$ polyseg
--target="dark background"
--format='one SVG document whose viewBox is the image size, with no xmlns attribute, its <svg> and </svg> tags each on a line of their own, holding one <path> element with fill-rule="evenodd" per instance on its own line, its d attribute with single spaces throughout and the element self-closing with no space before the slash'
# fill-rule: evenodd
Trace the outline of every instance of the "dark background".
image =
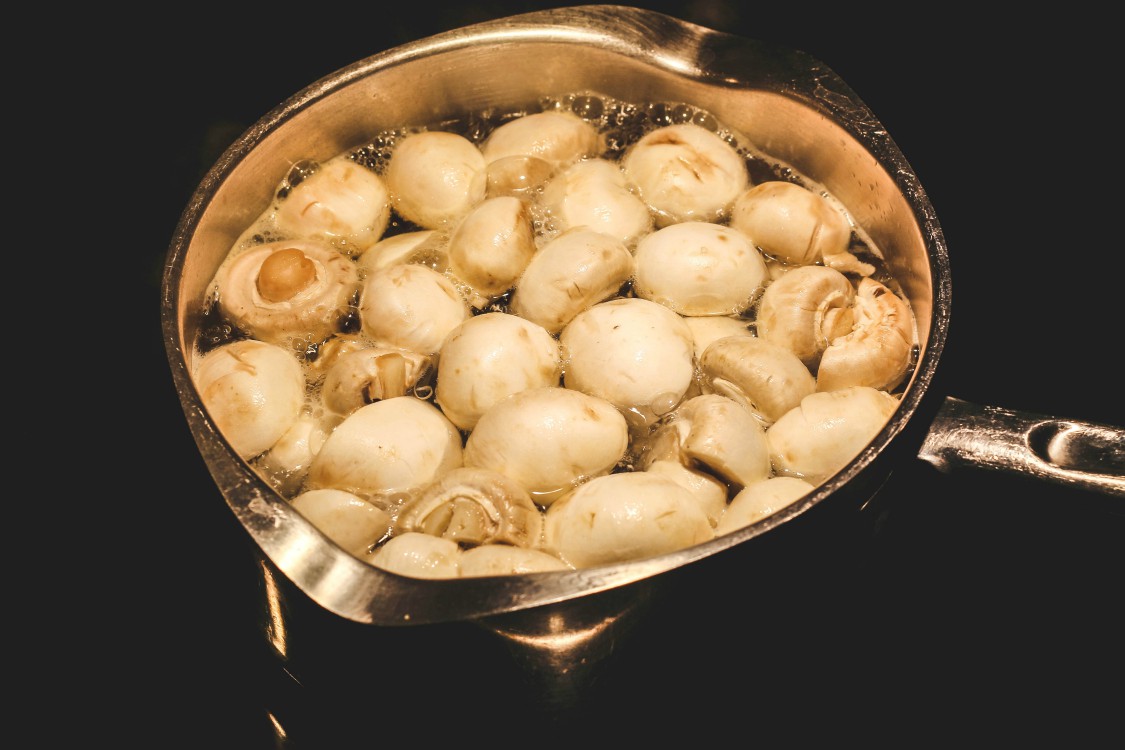
<svg viewBox="0 0 1125 750">
<path fill-rule="evenodd" d="M 761 603 L 771 570 L 742 571 L 730 584 L 721 628 L 679 615 L 652 619 L 622 648 L 584 710 L 565 717 L 566 731 L 597 739 L 693 737 L 706 742 L 825 739 L 915 746 L 926 740 L 1019 742 L 1028 739 L 1085 748 L 1119 741 L 1125 660 L 1122 582 L 1125 578 L 1125 515 L 1089 493 L 986 473 L 941 475 L 920 461 L 905 461 L 882 494 L 893 498 L 892 511 L 868 557 L 845 563 L 810 594 Z M 510 717 L 517 686 L 497 671 L 425 688 L 400 674 L 367 674 L 372 694 L 322 697 L 278 685 L 287 681 L 262 653 L 243 537 L 213 486 L 186 427 L 165 357 L 159 323 L 159 287 L 165 253 L 181 212 L 206 170 L 247 127 L 291 94 L 354 60 L 461 25 L 566 3 L 480 3 L 457 7 L 305 8 L 300 16 L 273 6 L 252 14 L 185 12 L 125 44 L 132 77 L 143 67 L 148 80 L 121 127 L 158 141 L 131 171 L 141 189 L 115 197 L 141 216 L 142 235 L 129 239 L 146 293 L 133 318 L 142 325 L 144 408 L 137 410 L 159 495 L 121 504 L 122 529 L 133 536 L 143 518 L 142 566 L 120 572 L 137 615 L 124 618 L 127 643 L 97 668 L 130 690 L 103 713 L 114 731 L 136 739 L 138 747 L 284 748 L 267 717 L 272 714 L 303 747 L 331 747 L 329 725 L 377 745 L 392 737 L 477 739 L 500 746 L 550 744 L 560 727 Z M 952 327 L 939 374 L 944 390 L 967 401 L 1124 425 L 1121 369 L 1123 256 L 1117 79 L 1096 23 L 1074 17 L 983 18 L 920 5 L 908 13 L 843 3 L 829 13 L 800 4 L 638 3 L 716 29 L 808 51 L 838 73 L 879 117 L 911 164 L 934 206 L 949 247 L 953 280 Z M 452 719 L 470 696 L 476 719 L 462 732 Z"/>
</svg>

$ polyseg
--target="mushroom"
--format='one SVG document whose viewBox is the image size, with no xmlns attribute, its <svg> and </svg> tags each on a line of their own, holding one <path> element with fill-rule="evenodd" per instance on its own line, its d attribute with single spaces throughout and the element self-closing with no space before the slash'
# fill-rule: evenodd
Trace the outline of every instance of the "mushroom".
<svg viewBox="0 0 1125 750">
<path fill-rule="evenodd" d="M 516 156 L 533 157 L 544 160 L 555 170 L 597 153 L 600 148 L 598 133 L 595 127 L 571 112 L 549 110 L 542 112 L 524 115 L 508 121 L 499 126 L 490 134 L 481 147 L 485 160 L 490 164 L 506 157 Z"/>
<path fill-rule="evenodd" d="M 396 499 L 411 495 L 452 469 L 462 465 L 462 445 L 460 433 L 435 405 L 411 396 L 399 396 L 363 406 L 346 417 L 327 438 L 310 465 L 307 488 L 337 488 L 363 495 L 381 495 Z"/>
<path fill-rule="evenodd" d="M 233 324 L 252 337 L 266 342 L 285 345 L 295 340 L 318 342 L 337 330 L 343 317 L 347 314 L 360 282 L 357 268 L 351 259 L 319 240 L 285 240 L 251 247 L 231 256 L 221 267 L 215 277 L 214 286 L 220 311 Z"/>
<path fill-rule="evenodd" d="M 628 446 L 628 427 L 622 414 L 609 402 L 582 392 L 554 386 L 523 390 L 506 397 L 484 412 L 465 442 L 464 465 L 489 469 L 507 475 L 521 484 L 537 504 L 545 507 L 584 481 L 610 472 L 624 456 Z"/>
<path fill-rule="evenodd" d="M 754 337 L 754 332 L 750 330 L 751 322 L 745 318 L 733 316 L 684 316 L 684 320 L 691 331 L 693 338 L 693 349 L 696 360 L 701 359 L 703 353 L 710 344 L 716 340 L 728 336 L 741 336 Z"/>
<path fill-rule="evenodd" d="M 524 488 L 512 478 L 495 471 L 477 467 L 460 467 L 451 470 L 421 490 L 417 496 L 405 502 L 400 509 L 394 526 L 395 534 L 415 531 L 449 539 L 464 547 L 493 543 L 533 548 L 540 546 L 544 516 Z"/>
<path fill-rule="evenodd" d="M 724 483 L 710 474 L 685 466 L 680 460 L 660 459 L 651 462 L 644 470 L 651 474 L 663 476 L 675 482 L 691 492 L 697 503 L 707 516 L 710 523 L 714 527 L 727 508 L 728 488 Z"/>
<path fill-rule="evenodd" d="M 514 155 L 497 158 L 487 164 L 487 197 L 493 197 L 510 195 L 519 196 L 528 196 L 547 182 L 554 170 L 554 166 L 544 159 L 533 156 L 521 155 Z"/>
<path fill-rule="evenodd" d="M 555 553 L 565 562 L 577 569 L 643 558 L 676 551 L 713 539 L 714 532 L 705 512 L 700 508 L 691 492 L 667 477 L 646 472 L 625 472 L 593 478 L 547 508 L 544 530 L 544 549 Z"/>
<path fill-rule="evenodd" d="M 427 355 L 435 354 L 450 331 L 471 316 L 471 310 L 454 285 L 447 277 L 427 266 L 412 264 L 401 264 L 378 270 L 370 274 L 363 283 L 359 307 L 362 330 L 374 343 Z"/>
<path fill-rule="evenodd" d="M 471 317 L 463 322 L 447 336 L 438 356 L 435 400 L 447 417 L 459 428 L 466 431 L 472 430 L 483 413 L 494 404 L 510 394 L 531 388 L 559 385 L 561 369 L 561 359 L 558 341 L 538 324 L 509 313 L 491 312 Z"/>
<path fill-rule="evenodd" d="M 393 207 L 400 216 L 424 229 L 443 229 L 456 222 L 485 197 L 487 175 L 485 159 L 476 145 L 461 135 L 442 131 L 422 131 L 407 135 L 394 146 L 385 174 L 386 183 L 391 193 Z"/>
<path fill-rule="evenodd" d="M 652 435 L 646 463 L 650 467 L 661 460 L 677 460 L 683 465 L 700 469 L 720 478 L 729 485 L 741 487 L 766 478 L 771 474 L 770 456 L 764 430 L 752 412 L 742 404 L 719 394 L 703 394 L 684 401 Z"/>
<path fill-rule="evenodd" d="M 346 254 L 356 256 L 378 241 L 387 228 L 390 214 L 390 196 L 383 179 L 372 170 L 346 157 L 340 156 L 325 163 L 290 189 L 277 205 L 276 224 L 282 233 L 293 238 L 316 238 L 329 242 Z"/>
<path fill-rule="evenodd" d="M 412 263 L 423 265 L 430 265 L 428 261 L 435 257 L 441 265 L 445 263 L 443 242 L 444 234 L 435 230 L 418 230 L 405 232 L 381 239 L 364 252 L 358 259 L 357 266 L 361 274 L 369 274 L 374 271 L 394 265 Z"/>
<path fill-rule="evenodd" d="M 785 476 L 774 476 L 752 484 L 744 488 L 734 497 L 726 508 L 715 529 L 716 535 L 724 535 L 753 524 L 791 505 L 814 489 L 814 485 L 801 478 Z"/>
<path fill-rule="evenodd" d="M 559 230 L 583 226 L 612 236 L 631 246 L 636 240 L 652 231 L 654 222 L 648 207 L 638 196 L 628 189 L 624 175 L 617 163 L 597 158 L 576 162 L 548 183 L 542 193 L 542 201 Z"/>
<path fill-rule="evenodd" d="M 816 380 L 806 366 L 788 349 L 763 338 L 741 335 L 718 338 L 710 344 L 700 357 L 701 385 L 704 392 L 721 394 L 748 407 L 765 426 L 772 423 L 800 403 L 801 399 L 816 390 Z"/>
<path fill-rule="evenodd" d="M 662 228 L 640 240 L 635 251 L 636 271 L 634 289 L 636 296 L 660 303 L 683 315 L 738 315 L 749 307 L 767 279 L 767 270 L 763 257 L 744 234 L 725 226 L 709 222 L 685 221 Z"/>
<path fill-rule="evenodd" d="M 817 377 L 817 390 L 828 391 L 859 385 L 888 390 L 898 385 L 909 368 L 915 340 L 914 320 L 908 304 L 882 283 L 869 278 L 859 280 L 854 308 L 854 331 L 832 341 L 824 352 L 820 362 Z"/>
<path fill-rule="evenodd" d="M 634 274 L 634 256 L 620 240 L 587 227 L 578 227 L 559 234 L 545 244 L 531 259 L 517 283 L 510 304 L 511 312 L 538 324 L 552 334 L 557 334 L 579 313 L 598 303 L 615 296 Z"/>
<path fill-rule="evenodd" d="M 824 350 L 830 341 L 852 331 L 855 291 L 849 280 L 841 272 L 822 266 L 801 266 L 788 271 L 769 284 L 763 292 L 757 308 L 756 326 L 758 337 L 783 346 L 791 351 L 808 367 L 815 369 Z"/>
<path fill-rule="evenodd" d="M 857 456 L 885 425 L 898 406 L 898 400 L 887 392 L 866 386 L 854 386 L 845 389 L 813 393 L 801 400 L 800 405 L 785 414 L 765 431 L 775 474 L 802 478 L 814 485 L 819 485 Z"/>
<path fill-rule="evenodd" d="M 353 493 L 335 489 L 315 489 L 300 493 L 291 500 L 291 505 L 312 524 L 346 551 L 358 557 L 366 555 L 370 549 L 388 535 L 391 525 L 391 513 Z"/>
<path fill-rule="evenodd" d="M 300 489 L 312 460 L 319 451 L 327 437 L 338 422 L 338 418 L 321 416 L 306 412 L 302 414 L 277 442 L 255 460 L 256 467 L 267 475 L 278 491 L 290 496 Z"/>
<path fill-rule="evenodd" d="M 619 298 L 597 304 L 577 315 L 562 331 L 560 337 L 567 363 L 563 374 L 564 386 L 604 399 L 628 414 L 641 425 L 652 424 L 662 415 L 671 411 L 681 402 L 693 380 L 693 342 L 690 330 L 679 315 L 663 305 L 640 298 Z"/>
<path fill-rule="evenodd" d="M 456 578 L 460 576 L 460 563 L 461 549 L 454 541 L 418 532 L 409 532 L 398 536 L 393 536 L 373 551 L 363 556 L 364 560 L 372 565 L 397 574 L 417 578 L 435 579 Z"/>
<path fill-rule="evenodd" d="M 207 352 L 194 363 L 193 377 L 203 403 L 219 430 L 240 457 L 249 459 L 271 448 L 294 424 L 301 414 L 305 401 L 305 380 L 301 364 L 293 354 L 280 346 L 252 339 L 245 339 L 231 342 Z"/>
<path fill-rule="evenodd" d="M 477 577 L 503 575 L 511 575 L 573 569 L 559 558 L 540 549 L 532 549 L 502 544 L 483 544 L 463 551 L 460 556 L 460 577 Z"/>
<path fill-rule="evenodd" d="M 848 218 L 830 204 L 826 198 L 798 184 L 782 181 L 767 181 L 751 187 L 739 195 L 731 209 L 730 226 L 746 234 L 766 254 L 791 265 L 808 265 L 824 261 L 828 257 L 848 253 L 852 230 Z"/>
<path fill-rule="evenodd" d="M 448 266 L 451 274 L 470 288 L 469 298 L 473 307 L 480 308 L 511 289 L 536 251 L 533 225 L 529 208 L 523 200 L 509 195 L 487 199 L 473 208 L 457 226 L 450 238 L 448 248 Z"/>
<path fill-rule="evenodd" d="M 340 354 L 326 372 L 321 387 L 321 399 L 327 409 L 337 415 L 346 416 L 362 406 L 384 399 L 406 395 L 419 381 L 431 365 L 432 357 L 410 351 L 381 346 L 369 346 Z"/>
<path fill-rule="evenodd" d="M 622 164 L 628 182 L 636 187 L 642 200 L 656 213 L 656 222 L 660 226 L 686 221 L 719 221 L 725 217 L 733 202 L 749 185 L 749 176 L 745 160 L 733 146 L 714 132 L 694 123 L 681 123 L 661 127 L 649 132 L 626 151 Z"/>
</svg>

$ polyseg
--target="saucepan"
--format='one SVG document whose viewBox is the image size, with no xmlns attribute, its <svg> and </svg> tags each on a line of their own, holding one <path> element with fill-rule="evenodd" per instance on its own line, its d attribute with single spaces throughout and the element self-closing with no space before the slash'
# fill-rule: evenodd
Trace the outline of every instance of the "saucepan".
<svg viewBox="0 0 1125 750">
<path fill-rule="evenodd" d="M 1108 498 L 1125 497 L 1125 436 L 1117 427 L 972 403 L 944 393 L 935 385 L 951 317 L 951 277 L 947 247 L 935 211 L 911 167 L 879 119 L 831 69 L 802 51 L 714 31 L 654 12 L 621 6 L 579 6 L 524 14 L 457 29 L 372 55 L 311 84 L 266 114 L 231 145 L 205 176 L 183 212 L 167 254 L 161 301 L 163 331 L 171 372 L 196 444 L 227 505 L 247 534 L 259 572 L 263 633 L 276 657 L 304 684 L 369 662 L 386 664 L 392 652 L 444 653 L 432 635 L 465 624 L 499 638 L 515 672 L 551 687 L 552 700 L 568 701 L 672 582 L 720 578 L 797 543 L 825 554 L 865 541 L 880 515 L 880 488 L 895 464 L 922 459 L 945 471 L 965 466 L 1027 475 L 1034 480 L 1081 487 Z M 364 563 L 329 540 L 233 450 L 204 406 L 191 374 L 193 351 L 203 323 L 209 284 L 237 237 L 266 206 L 289 168 L 301 160 L 327 158 L 367 142 L 371 134 L 406 123 L 432 123 L 491 108 L 532 108 L 544 92 L 594 91 L 626 101 L 685 101 L 707 111 L 776 158 L 826 186 L 885 253 L 887 268 L 900 282 L 917 320 L 917 352 L 897 410 L 881 430 L 850 462 L 793 505 L 733 533 L 670 554 L 584 569 L 445 580 L 405 577 Z M 449 664 L 467 658 L 447 653 Z"/>
</svg>

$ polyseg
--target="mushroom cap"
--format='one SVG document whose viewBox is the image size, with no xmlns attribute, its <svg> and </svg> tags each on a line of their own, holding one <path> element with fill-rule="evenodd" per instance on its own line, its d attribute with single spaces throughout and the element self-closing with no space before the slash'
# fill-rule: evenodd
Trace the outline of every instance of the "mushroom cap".
<svg viewBox="0 0 1125 750">
<path fill-rule="evenodd" d="M 719 520 L 715 530 L 717 535 L 724 535 L 750 525 L 789 506 L 814 489 L 814 485 L 801 478 L 784 476 L 774 476 L 746 486 L 732 499 Z"/>
<path fill-rule="evenodd" d="M 429 267 L 415 264 L 402 264 L 380 269 L 368 275 L 362 286 L 359 308 L 362 330 L 374 343 L 427 355 L 438 353 L 446 336 L 456 327 L 471 316 L 471 310 L 450 279 Z"/>
<path fill-rule="evenodd" d="M 577 569 L 653 556 L 671 552 L 710 540 L 715 536 L 710 522 L 689 490 L 669 478 L 647 472 L 626 472 L 597 477 L 585 483 L 549 507 L 546 513 L 544 535 L 544 549 L 555 552 L 560 558 Z"/>
<path fill-rule="evenodd" d="M 663 305 L 640 298 L 618 298 L 597 304 L 575 316 L 559 335 L 566 361 L 564 380 L 566 387 L 605 399 L 623 411 L 627 411 L 646 424 L 650 424 L 680 403 L 693 381 L 693 341 L 690 329 L 679 315 Z"/>
<path fill-rule="evenodd" d="M 864 386 L 854 386 L 846 389 L 813 393 L 801 400 L 800 405 L 786 413 L 765 431 L 775 474 L 799 477 L 815 485 L 819 485 L 857 456 L 876 436 L 898 407 L 898 399 L 884 391 Z"/>
<path fill-rule="evenodd" d="M 363 559 L 370 564 L 394 573 L 415 578 L 438 579 L 459 577 L 461 549 L 456 543 L 450 540 L 418 532 L 409 532 L 399 535 L 393 536 L 373 551 L 365 555 Z"/>
<path fill-rule="evenodd" d="M 710 474 L 691 468 L 676 460 L 660 459 L 651 463 L 643 470 L 656 475 L 663 476 L 674 481 L 690 491 L 700 507 L 707 516 L 713 527 L 722 516 L 727 507 L 728 489 L 726 484 Z"/>
<path fill-rule="evenodd" d="M 460 557 L 460 577 L 475 577 L 523 574 L 559 570 L 567 570 L 572 569 L 559 558 L 542 550 L 508 545 L 489 543 L 470 548 L 463 551 Z"/>
<path fill-rule="evenodd" d="M 363 406 L 346 417 L 327 438 L 310 466 L 308 481 L 309 489 L 327 487 L 346 490 L 363 495 L 411 495 L 452 469 L 462 465 L 462 445 L 460 432 L 435 406 L 412 396 L 399 396 Z"/>
<path fill-rule="evenodd" d="M 585 227 L 578 227 L 559 234 L 549 241 L 532 257 L 517 284 L 510 303 L 512 313 L 537 323 L 555 335 L 579 313 L 598 303 L 615 296 L 634 273 L 634 257 L 623 242 L 614 237 Z"/>
<path fill-rule="evenodd" d="M 750 330 L 751 321 L 745 318 L 730 316 L 684 316 L 684 320 L 691 331 L 693 337 L 695 358 L 698 361 L 708 346 L 717 339 L 729 336 L 745 336 L 752 337 L 756 334 Z"/>
<path fill-rule="evenodd" d="M 447 254 L 449 272 L 470 288 L 473 296 L 473 307 L 481 307 L 511 289 L 536 251 L 534 232 L 530 210 L 527 204 L 519 198 L 510 195 L 486 199 L 471 210 L 458 224 L 450 237 Z"/>
<path fill-rule="evenodd" d="M 348 552 L 360 557 L 388 534 L 391 524 L 391 514 L 386 510 L 352 493 L 341 490 L 327 488 L 310 490 L 300 493 L 291 500 L 291 505 L 323 533 Z"/>
<path fill-rule="evenodd" d="M 597 153 L 600 148 L 598 133 L 594 126 L 571 112 L 549 110 L 525 115 L 508 121 L 496 128 L 487 138 L 481 148 L 485 160 L 490 164 L 502 158 L 513 156 L 529 156 L 541 159 L 551 164 L 556 169 Z"/>
<path fill-rule="evenodd" d="M 852 332 L 831 341 L 822 356 L 817 375 L 817 389 L 824 391 L 859 385 L 888 390 L 898 385 L 910 367 L 916 335 L 913 315 L 907 303 L 884 284 L 869 278 L 859 280 L 853 314 L 854 326 Z"/>
<path fill-rule="evenodd" d="M 701 386 L 705 392 L 721 394 L 746 406 L 765 424 L 772 423 L 799 404 L 803 398 L 816 390 L 816 380 L 810 371 L 789 349 L 760 337 L 737 335 L 715 339 L 700 356 Z"/>
<path fill-rule="evenodd" d="M 304 411 L 289 429 L 263 454 L 256 461 L 256 467 L 267 475 L 280 492 L 289 496 L 300 490 L 313 458 L 319 451 L 331 430 L 339 420 L 333 416 L 326 417 Z"/>
<path fill-rule="evenodd" d="M 641 198 L 656 214 L 657 225 L 664 226 L 684 221 L 718 221 L 725 217 L 733 202 L 749 185 L 749 175 L 745 160 L 734 147 L 714 132 L 694 123 L 681 123 L 658 128 L 648 133 L 630 147 L 624 155 L 622 165 L 629 183 L 636 187 Z"/>
<path fill-rule="evenodd" d="M 751 410 L 737 401 L 718 394 L 704 394 L 687 399 L 656 432 L 657 458 L 669 452 L 686 465 L 705 467 L 712 474 L 721 478 L 732 486 L 745 486 L 768 477 L 771 472 L 770 455 L 763 428 Z M 674 443 L 670 449 L 661 444 L 669 439 Z"/>
<path fill-rule="evenodd" d="M 461 135 L 442 131 L 423 131 L 407 135 L 394 146 L 385 174 L 386 183 L 391 193 L 392 206 L 399 215 L 424 229 L 442 229 L 450 226 L 486 197 L 487 173 L 485 159 L 476 145 Z"/>
<path fill-rule="evenodd" d="M 472 430 L 484 412 L 503 398 L 516 392 L 533 388 L 559 385 L 561 369 L 561 355 L 558 341 L 539 325 L 512 314 L 500 312 L 491 312 L 470 317 L 450 332 L 439 352 L 435 400 L 447 417 L 462 430 Z"/>
<path fill-rule="evenodd" d="M 783 273 L 765 288 L 757 307 L 756 328 L 759 337 L 785 347 L 791 351 L 805 364 L 811 368 L 816 367 L 824 350 L 830 341 L 852 330 L 855 290 L 847 277 L 839 271 L 823 266 L 800 266 Z"/>
<path fill-rule="evenodd" d="M 609 402 L 581 392 L 560 387 L 545 387 L 521 391 L 504 398 L 483 413 L 465 442 L 464 465 L 490 469 L 507 475 L 521 484 L 539 505 L 547 506 L 585 480 L 610 472 L 624 456 L 628 446 L 628 427 L 622 414 Z"/>
<path fill-rule="evenodd" d="M 548 183 L 542 192 L 542 201 L 560 231 L 582 226 L 615 237 L 630 246 L 653 230 L 654 220 L 648 206 L 634 193 L 628 189 L 625 177 L 618 163 L 596 158 L 576 162 Z"/>
<path fill-rule="evenodd" d="M 382 178 L 372 170 L 345 157 L 339 157 L 327 162 L 292 188 L 279 203 L 276 212 L 276 222 L 280 231 L 291 237 L 324 239 L 349 255 L 356 256 L 378 241 L 387 228 L 390 214 L 390 194 Z"/>
<path fill-rule="evenodd" d="M 786 263 L 797 265 L 813 264 L 829 256 L 848 252 L 852 231 L 848 218 L 825 198 L 800 185 L 783 181 L 767 181 L 751 187 L 737 197 L 731 209 L 730 226 L 746 234 L 765 253 Z"/>
<path fill-rule="evenodd" d="M 739 315 L 749 307 L 768 278 L 765 260 L 745 235 L 726 226 L 708 222 L 686 221 L 665 227 L 645 236 L 638 242 L 635 253 L 636 267 L 634 289 L 637 296 L 660 303 L 683 315 Z"/>
<path fill-rule="evenodd" d="M 294 340 L 319 342 L 337 330 L 341 319 L 347 314 L 359 284 L 359 274 L 354 261 L 320 240 L 280 240 L 252 247 L 231 256 L 217 272 L 214 283 L 220 310 L 233 324 L 254 338 L 271 343 L 285 345 Z M 278 275 L 271 259 L 283 258 L 278 253 L 300 258 L 306 278 L 296 282 L 292 279 L 276 280 Z M 272 279 L 284 288 L 282 300 L 262 295 L 261 286 Z"/>
<path fill-rule="evenodd" d="M 537 157 L 522 155 L 513 155 L 499 158 L 487 164 L 487 197 L 494 197 L 507 195 L 526 196 L 542 186 L 549 180 L 555 168 L 550 162 Z"/>
<path fill-rule="evenodd" d="M 416 262 L 421 264 L 423 259 L 430 255 L 439 255 L 445 251 L 441 246 L 444 234 L 435 230 L 417 230 L 402 233 L 383 238 L 366 250 L 357 260 L 357 267 L 362 274 L 368 274 L 373 271 L 395 265 Z"/>
<path fill-rule="evenodd" d="M 291 352 L 276 345 L 252 339 L 231 342 L 212 350 L 197 359 L 193 368 L 193 377 L 203 403 L 219 430 L 239 456 L 246 459 L 259 455 L 274 445 L 295 424 L 303 409 L 305 401 L 305 380 L 301 364 Z"/>
</svg>

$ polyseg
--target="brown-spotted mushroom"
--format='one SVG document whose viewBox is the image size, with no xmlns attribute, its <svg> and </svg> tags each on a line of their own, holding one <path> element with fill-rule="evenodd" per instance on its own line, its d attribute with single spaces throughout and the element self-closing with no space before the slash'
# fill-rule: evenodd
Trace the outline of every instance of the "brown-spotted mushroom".
<svg viewBox="0 0 1125 750">
<path fill-rule="evenodd" d="M 756 328 L 759 337 L 789 349 L 808 367 L 815 369 L 828 342 L 852 331 L 855 290 L 848 278 L 842 272 L 823 266 L 812 265 L 793 268 L 780 276 L 766 287 L 757 306 Z"/>
<path fill-rule="evenodd" d="M 851 386 L 867 386 L 888 391 L 899 384 L 909 369 L 915 340 L 914 319 L 908 304 L 884 284 L 869 278 L 859 280 L 853 312 L 853 331 L 832 340 L 822 355 L 817 375 L 817 389 L 822 391 L 835 390 Z"/>
</svg>

